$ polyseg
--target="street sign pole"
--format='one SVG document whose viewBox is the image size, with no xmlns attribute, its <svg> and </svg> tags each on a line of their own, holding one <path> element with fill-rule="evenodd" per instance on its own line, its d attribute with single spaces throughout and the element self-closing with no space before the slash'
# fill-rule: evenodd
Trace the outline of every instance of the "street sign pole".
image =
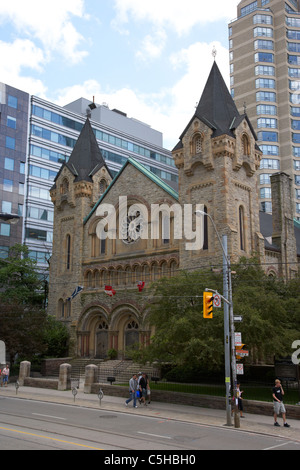
<svg viewBox="0 0 300 470">
<path fill-rule="evenodd" d="M 230 339 L 229 316 L 229 304 L 226 302 L 224 302 L 224 336 L 225 358 L 225 375 L 226 397 L 226 414 L 227 418 L 226 425 L 231 426 L 232 424 L 231 411 L 231 378 L 230 355 Z M 223 293 L 224 297 L 228 300 L 228 276 L 227 261 L 225 255 L 227 256 L 227 236 L 223 234 L 222 240 L 225 253 L 223 253 Z"/>
</svg>

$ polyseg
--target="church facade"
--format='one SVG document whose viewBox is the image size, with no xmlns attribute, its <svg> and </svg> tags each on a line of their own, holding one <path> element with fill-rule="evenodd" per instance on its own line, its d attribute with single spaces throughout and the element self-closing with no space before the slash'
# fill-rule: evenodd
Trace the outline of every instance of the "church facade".
<svg viewBox="0 0 300 470">
<path fill-rule="evenodd" d="M 117 350 L 119 357 L 126 357 L 126 349 L 136 343 L 145 346 L 150 342 L 153 332 L 147 321 L 151 296 L 148 288 L 153 281 L 165 276 L 172 277 L 180 270 L 196 269 L 222 263 L 222 249 L 214 229 L 207 216 L 197 221 L 194 212 L 199 207 L 212 218 L 220 235 L 227 234 L 228 253 L 233 263 L 243 256 L 257 255 L 269 274 L 292 278 L 297 274 L 300 251 L 300 229 L 295 227 L 292 214 L 291 180 L 288 175 L 279 174 L 272 176 L 272 191 L 275 199 L 273 216 L 259 212 L 256 172 L 259 168 L 261 155 L 252 126 L 246 114 L 240 115 L 230 95 L 215 61 L 195 113 L 185 129 L 173 151 L 173 157 L 179 173 L 179 184 L 176 190 L 133 159 L 129 159 L 114 180 L 105 164 L 88 118 L 68 163 L 63 165 L 50 192 L 54 207 L 53 253 L 50 264 L 49 299 L 48 312 L 67 324 L 71 333 L 72 344 L 70 354 L 81 357 L 105 358 L 111 349 Z"/>
</svg>

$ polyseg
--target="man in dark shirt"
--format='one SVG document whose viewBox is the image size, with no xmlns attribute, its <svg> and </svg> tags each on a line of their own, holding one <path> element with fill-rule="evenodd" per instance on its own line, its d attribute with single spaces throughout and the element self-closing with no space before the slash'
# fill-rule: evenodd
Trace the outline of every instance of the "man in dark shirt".
<svg viewBox="0 0 300 470">
<path fill-rule="evenodd" d="M 283 401 L 284 391 L 281 385 L 280 379 L 276 379 L 275 381 L 275 385 L 272 390 L 273 394 L 272 393 L 273 398 L 274 408 L 274 426 L 280 426 L 278 422 L 277 421 L 277 416 L 281 411 L 284 424 L 284 427 L 291 427 L 287 424 L 286 419 L 286 410 Z"/>
</svg>

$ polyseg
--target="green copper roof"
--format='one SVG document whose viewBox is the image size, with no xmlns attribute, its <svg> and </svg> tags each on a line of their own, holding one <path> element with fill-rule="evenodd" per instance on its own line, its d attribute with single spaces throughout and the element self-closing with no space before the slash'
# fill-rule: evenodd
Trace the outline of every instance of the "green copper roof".
<svg viewBox="0 0 300 470">
<path fill-rule="evenodd" d="M 106 195 L 111 189 L 123 172 L 126 167 L 130 164 L 134 166 L 138 170 L 160 187 L 172 197 L 177 200 L 179 199 L 178 192 L 172 188 L 165 182 L 160 178 L 142 165 L 142 164 L 138 162 L 133 158 L 129 158 L 120 171 L 113 180 L 105 192 L 98 201 L 95 205 L 90 213 L 84 220 L 84 224 L 86 224 L 103 200 Z"/>
</svg>

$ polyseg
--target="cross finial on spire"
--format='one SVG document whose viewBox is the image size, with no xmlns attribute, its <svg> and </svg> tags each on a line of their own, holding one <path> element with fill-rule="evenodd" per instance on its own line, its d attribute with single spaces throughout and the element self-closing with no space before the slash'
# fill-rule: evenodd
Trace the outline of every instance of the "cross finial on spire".
<svg viewBox="0 0 300 470">
<path fill-rule="evenodd" d="M 213 46 L 212 55 L 214 57 L 214 61 L 216 59 L 217 51 L 215 47 L 216 46 Z"/>
</svg>

